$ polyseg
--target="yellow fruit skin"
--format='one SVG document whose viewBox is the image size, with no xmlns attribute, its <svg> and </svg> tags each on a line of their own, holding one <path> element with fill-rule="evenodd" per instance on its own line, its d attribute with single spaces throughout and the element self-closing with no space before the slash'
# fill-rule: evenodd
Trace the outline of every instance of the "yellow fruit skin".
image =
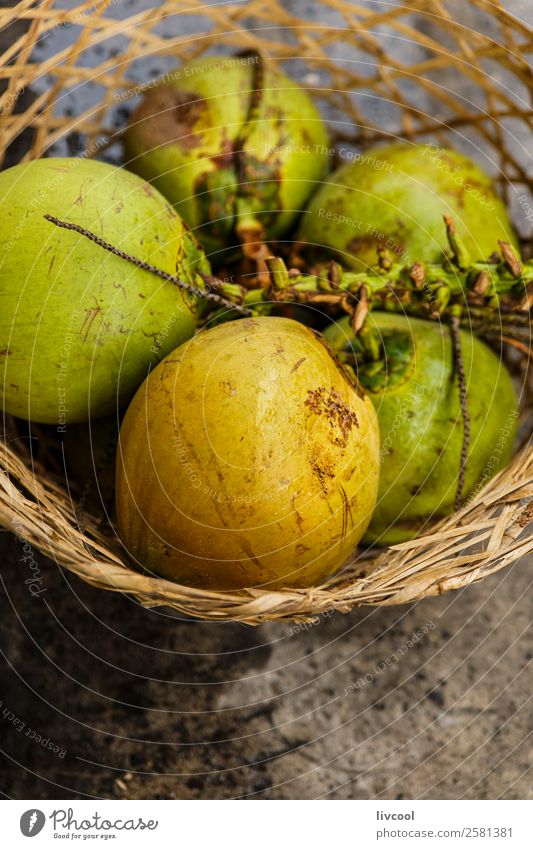
<svg viewBox="0 0 533 849">
<path fill-rule="evenodd" d="M 131 556 L 147 570 L 187 585 L 216 589 L 251 587 L 306 587 L 319 582 L 344 564 L 366 529 L 376 502 L 379 470 L 379 430 L 372 402 L 353 388 L 316 335 L 303 325 L 286 318 L 266 317 L 227 323 L 203 332 L 173 352 L 151 373 L 132 401 L 121 429 L 117 457 L 116 499 L 120 535 Z"/>
</svg>

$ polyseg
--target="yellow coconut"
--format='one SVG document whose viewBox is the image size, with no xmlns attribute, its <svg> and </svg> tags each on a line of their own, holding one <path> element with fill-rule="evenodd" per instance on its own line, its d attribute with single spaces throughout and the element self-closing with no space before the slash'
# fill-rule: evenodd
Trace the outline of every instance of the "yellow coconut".
<svg viewBox="0 0 533 849">
<path fill-rule="evenodd" d="M 303 325 L 286 318 L 262 317 L 223 324 L 198 335 L 165 358 L 139 389 L 127 413 L 120 434 L 117 462 L 116 499 L 120 535 L 132 558 L 145 569 L 184 584 L 215 589 L 314 585 L 342 566 L 351 555 L 369 523 L 376 500 L 379 469 L 379 431 L 373 405 L 333 359 L 319 337 Z"/>
</svg>

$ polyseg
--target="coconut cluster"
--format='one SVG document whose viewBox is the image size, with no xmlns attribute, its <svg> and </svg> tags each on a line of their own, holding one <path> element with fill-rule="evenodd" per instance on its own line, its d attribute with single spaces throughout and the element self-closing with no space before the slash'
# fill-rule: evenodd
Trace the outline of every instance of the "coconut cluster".
<svg viewBox="0 0 533 849">
<path fill-rule="evenodd" d="M 96 448 L 109 492 L 109 466 L 115 464 L 115 503 L 119 535 L 135 567 L 180 583 L 211 590 L 315 586 L 344 566 L 359 545 L 391 544 L 409 539 L 457 505 L 457 480 L 465 500 L 510 460 L 516 428 L 517 400 L 512 381 L 498 355 L 465 330 L 455 334 L 438 322 L 405 317 L 405 279 L 400 275 L 389 283 L 388 312 L 370 311 L 368 285 L 344 290 L 336 260 L 346 269 L 348 283 L 370 267 L 385 271 L 401 261 L 419 293 L 424 291 L 424 263 L 442 264 L 442 278 L 450 280 L 451 268 L 466 274 L 474 290 L 477 326 L 481 328 L 500 279 L 506 297 L 523 271 L 512 251 L 517 244 L 507 212 L 487 175 L 469 157 L 431 145 L 390 145 L 360 154 L 344 149 L 344 163 L 333 171 L 335 149 L 312 98 L 295 82 L 253 54 L 196 60 L 146 88 L 125 129 L 124 168 L 82 158 L 48 158 L 19 165 L 0 173 L 0 400 L 5 414 L 54 427 L 64 438 L 72 469 L 83 478 L 86 422 L 107 444 Z M 296 275 L 316 261 L 330 262 L 328 273 L 305 310 L 306 279 L 291 289 Z M 297 242 L 296 269 L 277 264 L 274 256 L 288 242 Z M 504 244 L 504 265 L 490 280 L 485 265 L 499 242 Z M 467 253 L 477 262 L 475 278 L 465 272 Z M 494 447 L 504 426 L 507 436 L 494 462 Z"/>
</svg>

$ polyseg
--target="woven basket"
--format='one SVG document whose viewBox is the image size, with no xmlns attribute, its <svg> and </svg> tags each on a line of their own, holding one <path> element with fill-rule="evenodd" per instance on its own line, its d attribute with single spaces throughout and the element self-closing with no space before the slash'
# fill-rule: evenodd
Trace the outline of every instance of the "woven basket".
<svg viewBox="0 0 533 849">
<path fill-rule="evenodd" d="M 1 29 L 11 34 L 0 62 L 0 121 L 3 157 L 12 165 L 16 158 L 82 152 L 113 161 L 126 111 L 142 83 L 207 50 L 213 52 L 259 48 L 270 63 L 281 63 L 314 93 L 336 139 L 359 150 L 384 137 L 438 142 L 467 151 L 494 172 L 525 241 L 529 235 L 523 197 L 531 191 L 532 181 L 523 140 L 533 127 L 531 58 L 533 33 L 494 0 L 412 0 L 404 5 L 331 0 L 307 4 L 308 18 L 292 14 L 290 0 L 261 0 L 205 6 L 198 0 L 161 2 L 125 18 L 132 8 L 119 0 L 90 0 L 66 9 L 50 0 L 23 0 L 16 7 L 0 9 Z M 63 472 L 44 442 L 36 455 L 29 440 L 7 421 L 0 462 L 0 523 L 70 571 L 99 588 L 129 593 L 146 606 L 168 605 L 185 614 L 212 620 L 236 620 L 251 624 L 278 619 L 302 620 L 364 604 L 380 605 L 405 603 L 462 587 L 495 572 L 533 549 L 533 535 L 528 525 L 533 508 L 533 450 L 523 445 L 510 466 L 496 477 L 459 512 L 436 525 L 430 535 L 384 550 L 361 553 L 340 577 L 308 590 L 208 592 L 141 575 L 129 567 L 111 526 L 97 514 L 80 517 Z M 522 431 L 531 432 L 526 403 Z"/>
</svg>

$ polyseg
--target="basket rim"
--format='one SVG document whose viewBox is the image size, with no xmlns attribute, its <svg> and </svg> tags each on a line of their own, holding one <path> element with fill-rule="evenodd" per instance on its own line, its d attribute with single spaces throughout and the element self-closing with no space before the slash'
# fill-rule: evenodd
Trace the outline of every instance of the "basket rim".
<svg viewBox="0 0 533 849">
<path fill-rule="evenodd" d="M 168 606 L 187 616 L 214 621 L 237 621 L 251 626 L 274 620 L 309 622 L 334 611 L 347 613 L 354 607 L 405 604 L 462 588 L 502 569 L 533 550 L 533 526 L 529 537 L 526 530 L 533 516 L 533 444 L 527 444 L 515 455 L 510 465 L 500 472 L 462 509 L 434 525 L 430 534 L 404 543 L 379 549 L 354 561 L 344 570 L 317 587 L 270 590 L 251 588 L 235 591 L 210 591 L 184 586 L 162 578 L 145 575 L 133 569 L 121 556 L 117 544 L 111 546 L 97 519 L 88 514 L 81 525 L 72 500 L 65 502 L 60 483 L 35 465 L 33 472 L 4 439 L 0 468 L 0 524 L 56 563 L 97 588 L 129 594 L 145 607 Z M 453 556 L 454 567 L 441 574 L 438 564 Z"/>
</svg>

